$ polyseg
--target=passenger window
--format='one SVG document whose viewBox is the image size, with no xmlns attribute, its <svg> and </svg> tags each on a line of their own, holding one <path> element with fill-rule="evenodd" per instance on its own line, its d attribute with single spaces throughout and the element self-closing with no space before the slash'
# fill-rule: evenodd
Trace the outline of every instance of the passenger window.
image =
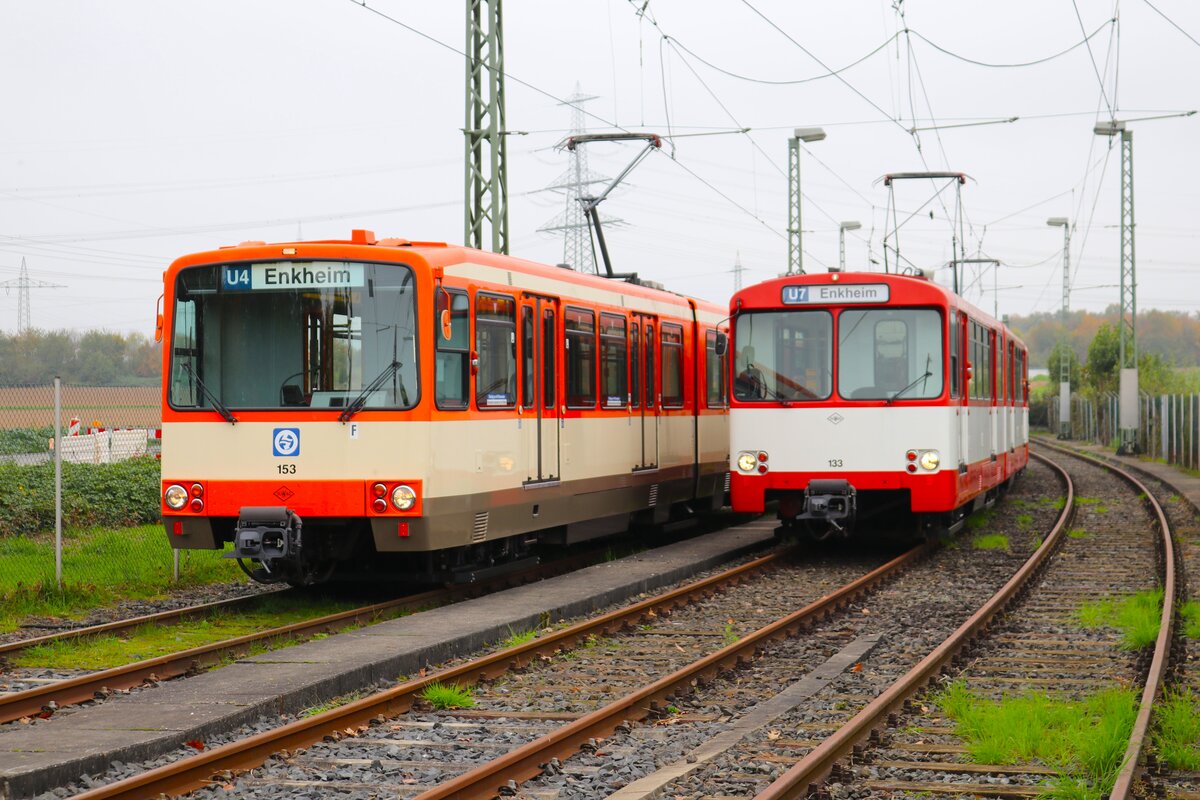
<svg viewBox="0 0 1200 800">
<path fill-rule="evenodd" d="M 568 308 L 565 313 L 565 320 L 567 363 L 567 406 L 574 408 L 591 408 L 595 406 L 596 398 L 595 318 L 593 312 L 580 309 Z"/>
<path fill-rule="evenodd" d="M 521 403 L 524 408 L 532 408 L 535 404 L 535 385 L 534 362 L 535 357 L 533 308 L 529 306 L 522 306 L 521 312 L 522 342 L 522 392 Z"/>
<path fill-rule="evenodd" d="M 631 328 L 630 340 L 631 366 L 630 370 L 631 380 L 630 393 L 631 403 L 634 408 L 639 408 L 641 404 L 641 372 L 641 358 L 639 333 L 640 329 L 638 323 L 632 323 Z"/>
<path fill-rule="evenodd" d="M 725 355 L 717 355 L 716 346 L 718 335 L 716 331 L 707 331 L 706 336 L 705 361 L 706 375 L 706 405 L 710 408 L 723 408 L 726 404 L 726 382 Z"/>
<path fill-rule="evenodd" d="M 469 300 L 465 293 L 457 291 L 436 291 L 439 328 L 435 337 L 437 341 L 435 369 L 435 401 L 438 408 L 452 410 L 466 409 L 468 404 L 469 368 Z M 440 322 L 443 311 L 447 310 L 448 305 L 451 335 L 449 339 L 444 338 L 440 329 Z"/>
<path fill-rule="evenodd" d="M 682 407 L 684 403 L 684 378 L 682 350 L 682 327 L 674 325 L 663 325 L 661 334 L 662 338 L 662 407 Z"/>
<path fill-rule="evenodd" d="M 627 388 L 627 355 L 626 320 L 622 317 L 609 314 L 600 314 L 601 375 L 601 391 L 604 407 L 625 407 L 628 401 Z"/>
<path fill-rule="evenodd" d="M 476 297 L 476 348 L 479 364 L 476 380 L 476 406 L 480 409 L 512 408 L 516 401 L 515 316 L 515 302 L 513 297 L 481 294 Z"/>
</svg>

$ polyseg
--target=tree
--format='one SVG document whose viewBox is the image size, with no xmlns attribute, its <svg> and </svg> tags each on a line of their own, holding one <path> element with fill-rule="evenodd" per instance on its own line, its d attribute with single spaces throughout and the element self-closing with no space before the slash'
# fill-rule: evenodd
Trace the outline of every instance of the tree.
<svg viewBox="0 0 1200 800">
<path fill-rule="evenodd" d="M 1098 393 L 1115 391 L 1119 382 L 1119 356 L 1120 344 L 1119 333 L 1116 327 L 1105 322 L 1100 327 L 1088 348 L 1086 375 L 1086 384 Z"/>
</svg>

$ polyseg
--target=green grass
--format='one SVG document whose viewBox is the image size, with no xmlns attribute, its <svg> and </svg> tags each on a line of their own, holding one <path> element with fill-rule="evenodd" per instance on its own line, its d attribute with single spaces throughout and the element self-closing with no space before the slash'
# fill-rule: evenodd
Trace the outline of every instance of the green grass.
<svg viewBox="0 0 1200 800">
<path fill-rule="evenodd" d="M 1075 619 L 1083 628 L 1115 628 L 1122 633 L 1122 649 L 1136 650 L 1152 646 L 1157 639 L 1162 608 L 1163 592 L 1162 587 L 1151 590 L 1146 590 L 1119 600 L 1108 599 L 1084 604 L 1075 611 Z"/>
<path fill-rule="evenodd" d="M 537 637 L 537 630 L 514 631 L 510 625 L 509 629 L 509 636 L 497 644 L 501 649 L 507 649 L 521 645 L 531 641 Z"/>
<path fill-rule="evenodd" d="M 1062 798 L 1073 797 L 1097 800 L 1108 793 L 1119 769 L 1137 709 L 1136 692 L 1126 689 L 1105 690 L 1080 700 L 1057 699 L 1034 691 L 997 701 L 975 695 L 961 682 L 954 682 L 940 693 L 934 701 L 955 724 L 956 734 L 965 740 L 970 756 L 976 763 L 1012 765 L 1034 763 L 1046 764 L 1060 771 L 1048 787 L 1045 796 Z"/>
<path fill-rule="evenodd" d="M 1168 691 L 1155 708 L 1155 724 L 1153 739 L 1159 758 L 1175 769 L 1186 770 L 1200 770 L 1200 695 L 1189 689 Z"/>
<path fill-rule="evenodd" d="M 178 625 L 147 624 L 118 634 L 109 634 L 80 640 L 50 643 L 22 652 L 11 659 L 14 666 L 98 670 L 121 665 L 133 660 L 142 660 L 173 653 L 203 645 L 350 609 L 355 603 L 322 601 L 304 598 L 270 596 L 263 599 L 252 611 L 217 611 L 202 619 L 185 621 Z M 265 652 L 298 643 L 305 639 L 297 638 L 263 646 L 258 652 Z"/>
<path fill-rule="evenodd" d="M 1090 534 L 1086 529 L 1080 528 L 1073 528 L 1068 531 L 1067 536 L 1073 539 L 1080 539 L 1087 538 Z"/>
<path fill-rule="evenodd" d="M 437 682 L 428 686 L 422 691 L 421 696 L 437 710 L 472 707 L 475 703 L 470 688 L 462 688 L 456 685 L 444 685 Z"/>
<path fill-rule="evenodd" d="M 972 538 L 972 548 L 979 550 L 1001 550 L 1008 551 L 1010 543 L 1007 535 L 1001 534 L 984 534 Z"/>
<path fill-rule="evenodd" d="M 246 578 L 233 560 L 220 558 L 220 553 L 213 551 L 186 551 L 181 554 L 180 583 L 173 582 L 171 548 L 161 525 L 146 525 L 137 527 L 113 529 L 96 528 L 64 530 L 63 588 L 55 585 L 54 544 L 52 536 L 0 536 L 0 631 L 13 630 L 28 616 L 78 617 L 99 606 L 115 605 L 126 600 L 161 598 L 174 588 L 225 582 L 245 582 Z"/>
<path fill-rule="evenodd" d="M 1180 611 L 1184 634 L 1191 638 L 1200 639 L 1200 601 L 1195 600 L 1191 600 L 1182 604 Z"/>
</svg>

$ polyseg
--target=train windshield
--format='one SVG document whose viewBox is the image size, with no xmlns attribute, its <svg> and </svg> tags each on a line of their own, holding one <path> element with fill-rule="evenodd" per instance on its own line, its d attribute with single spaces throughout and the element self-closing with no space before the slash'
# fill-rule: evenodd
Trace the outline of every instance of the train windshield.
<svg viewBox="0 0 1200 800">
<path fill-rule="evenodd" d="M 419 399 L 414 273 L 402 265 L 330 261 L 277 261 L 201 266 L 181 270 L 176 282 L 169 379 L 169 403 L 176 408 L 298 408 L 339 410 L 355 404 L 368 408 L 411 408 Z"/>
<path fill-rule="evenodd" d="M 737 400 L 748 402 L 810 401 L 827 399 L 832 391 L 832 343 L 833 317 L 828 311 L 820 310 L 789 311 L 778 312 L 750 312 L 739 315 L 735 331 L 736 345 L 734 395 Z"/>
<path fill-rule="evenodd" d="M 929 399 L 939 397 L 943 390 L 943 329 L 941 314 L 935 309 L 886 308 L 862 310 L 843 309 L 838 317 L 838 394 L 847 400 L 912 399 Z"/>
</svg>

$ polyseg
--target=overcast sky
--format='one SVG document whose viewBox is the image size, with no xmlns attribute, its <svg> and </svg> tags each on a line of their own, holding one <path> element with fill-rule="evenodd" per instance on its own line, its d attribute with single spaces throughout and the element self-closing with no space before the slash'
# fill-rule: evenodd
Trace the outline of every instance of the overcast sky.
<svg viewBox="0 0 1200 800">
<path fill-rule="evenodd" d="M 1001 260 L 998 276 L 968 274 L 965 293 L 976 304 L 1005 313 L 1058 310 L 1061 300 L 1062 230 L 1046 226 L 1047 216 L 1071 219 L 1072 307 L 1099 310 L 1117 301 L 1120 147 L 1092 134 L 1096 121 L 1165 115 L 1200 108 L 1200 5 L 1193 1 L 940 0 L 807 2 L 792 0 L 509 0 L 504 8 L 508 127 L 509 169 L 512 253 L 548 263 L 562 261 L 563 239 L 537 231 L 563 210 L 563 196 L 542 190 L 567 167 L 567 153 L 555 148 L 571 122 L 564 100 L 579 86 L 589 95 L 590 131 L 653 131 L 670 138 L 600 208 L 627 224 L 608 233 L 615 266 L 724 305 L 729 299 L 738 254 L 749 285 L 786 269 L 787 141 L 794 127 L 822 126 L 828 137 L 802 151 L 804 266 L 810 273 L 838 265 L 838 221 L 862 221 L 846 240 L 848 267 L 881 270 L 891 201 L 903 222 L 898 240 L 903 260 L 932 269 L 951 259 L 957 196 L 923 181 L 897 184 L 893 200 L 879 179 L 889 172 L 942 170 L 966 172 L 960 203 L 967 256 Z M 0 3 L 4 123 L 0 130 L 0 281 L 16 281 L 23 257 L 32 279 L 63 286 L 31 289 L 34 327 L 151 332 L 163 268 L 178 255 L 242 241 L 347 238 L 352 227 L 418 240 L 463 241 L 464 3 L 383 0 L 218 0 L 187 4 L 166 0 Z M 1134 122 L 1138 307 L 1200 311 L 1200 120 L 1198 116 Z M 637 144 L 590 145 L 591 170 L 614 176 L 634 157 Z M 0 293 L 0 330 L 16 331 L 18 292 Z"/>
</svg>

